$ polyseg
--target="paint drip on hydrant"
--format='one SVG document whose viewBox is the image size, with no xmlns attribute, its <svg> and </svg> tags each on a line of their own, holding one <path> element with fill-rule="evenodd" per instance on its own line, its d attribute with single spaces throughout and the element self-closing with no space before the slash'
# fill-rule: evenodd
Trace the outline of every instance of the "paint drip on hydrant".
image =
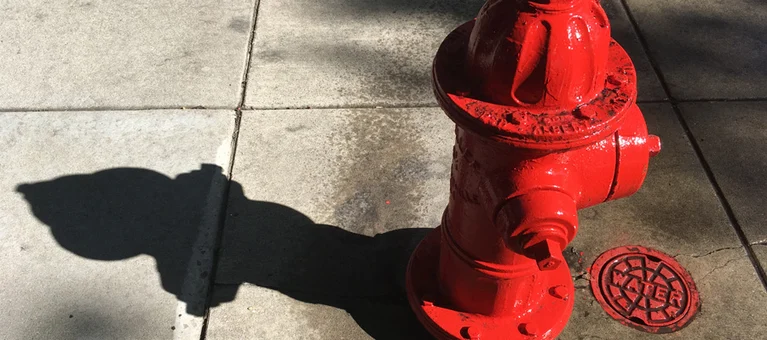
<svg viewBox="0 0 767 340">
<path fill-rule="evenodd" d="M 609 21 L 597 0 L 488 0 L 476 19 L 461 25 L 446 38 L 436 56 L 433 68 L 433 89 L 442 108 L 456 124 L 456 143 L 454 148 L 449 202 L 440 225 L 421 242 L 411 258 L 407 275 L 408 299 L 422 325 L 438 339 L 554 339 L 564 329 L 572 311 L 574 299 L 573 282 L 562 252 L 578 231 L 577 210 L 636 193 L 645 178 L 650 157 L 660 152 L 660 138 L 648 134 L 644 119 L 636 104 L 636 70 L 624 49 L 611 39 Z"/>
</svg>

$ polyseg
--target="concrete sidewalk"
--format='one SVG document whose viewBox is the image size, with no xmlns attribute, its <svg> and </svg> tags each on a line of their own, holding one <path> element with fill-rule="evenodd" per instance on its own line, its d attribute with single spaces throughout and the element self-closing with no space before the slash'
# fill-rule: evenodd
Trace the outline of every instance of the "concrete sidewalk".
<svg viewBox="0 0 767 340">
<path fill-rule="evenodd" d="M 431 60 L 443 38 L 457 25 L 476 16 L 482 0 L 327 0 L 248 0 L 114 3 L 99 0 L 47 1 L 0 5 L 0 160 L 0 263 L 1 339 L 428 339 L 410 311 L 404 295 L 404 269 L 412 249 L 439 220 L 447 201 L 454 126 L 435 104 L 430 85 Z M 575 312 L 560 339 L 767 339 L 767 300 L 762 267 L 767 264 L 766 193 L 767 157 L 767 42 L 764 37 L 767 5 L 757 1 L 604 0 L 615 38 L 630 53 L 639 72 L 639 102 L 651 132 L 663 138 L 664 150 L 652 161 L 645 186 L 636 195 L 580 212 L 580 232 L 568 251 L 582 255 L 582 262 L 571 263 L 577 289 Z M 703 308 L 694 322 L 679 332 L 658 336 L 625 327 L 608 316 L 592 297 L 584 271 L 605 249 L 638 243 L 671 254 L 690 271 L 700 291 Z"/>
</svg>

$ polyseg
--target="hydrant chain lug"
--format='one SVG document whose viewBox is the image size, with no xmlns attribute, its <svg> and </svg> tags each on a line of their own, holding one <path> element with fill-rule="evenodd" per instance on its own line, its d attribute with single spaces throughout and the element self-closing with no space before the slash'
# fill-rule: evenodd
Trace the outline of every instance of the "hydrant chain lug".
<svg viewBox="0 0 767 340">
<path fill-rule="evenodd" d="M 476 19 L 463 24 L 448 35 L 437 52 L 433 67 L 433 87 L 439 104 L 457 126 L 450 186 L 450 200 L 440 225 L 421 242 L 412 255 L 407 272 L 408 299 L 420 322 L 438 339 L 555 339 L 565 326 L 573 309 L 575 288 L 562 252 L 578 231 L 577 210 L 635 193 L 643 183 L 650 157 L 660 153 L 660 138 L 648 134 L 645 120 L 636 104 L 636 69 L 624 49 L 611 38 L 608 18 L 596 0 L 487 0 Z"/>
</svg>

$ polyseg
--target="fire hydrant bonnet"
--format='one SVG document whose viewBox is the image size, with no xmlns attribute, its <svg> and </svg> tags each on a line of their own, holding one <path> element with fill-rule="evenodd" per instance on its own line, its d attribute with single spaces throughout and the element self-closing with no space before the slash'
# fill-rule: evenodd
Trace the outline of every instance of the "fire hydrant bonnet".
<svg viewBox="0 0 767 340">
<path fill-rule="evenodd" d="M 493 138 L 506 140 L 516 146 L 534 149 L 568 148 L 586 145 L 598 141 L 616 130 L 636 97 L 636 73 L 632 62 L 624 50 L 610 38 L 610 27 L 602 8 L 594 0 L 558 1 L 558 5 L 567 4 L 568 11 L 554 12 L 535 9 L 544 5 L 535 2 L 491 0 L 486 3 L 477 19 L 464 24 L 450 34 L 442 44 L 435 59 L 433 71 L 434 88 L 439 102 L 450 118 L 478 133 Z"/>
</svg>

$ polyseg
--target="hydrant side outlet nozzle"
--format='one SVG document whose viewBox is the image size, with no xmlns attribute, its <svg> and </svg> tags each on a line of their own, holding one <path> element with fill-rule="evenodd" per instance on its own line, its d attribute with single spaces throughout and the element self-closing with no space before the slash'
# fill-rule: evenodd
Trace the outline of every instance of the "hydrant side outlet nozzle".
<svg viewBox="0 0 767 340">
<path fill-rule="evenodd" d="M 407 274 L 408 299 L 421 323 L 439 339 L 530 339 L 554 339 L 565 326 L 572 310 L 574 287 L 562 252 L 578 231 L 577 210 L 633 194 L 643 183 L 650 157 L 660 152 L 660 138 L 649 135 L 643 116 L 636 105 L 636 71 L 626 52 L 610 36 L 609 22 L 597 0 L 488 0 L 475 20 L 467 22 L 448 35 L 436 55 L 433 68 L 434 92 L 443 110 L 457 125 L 450 186 L 450 199 L 440 226 L 427 236 L 412 255 Z"/>
</svg>

